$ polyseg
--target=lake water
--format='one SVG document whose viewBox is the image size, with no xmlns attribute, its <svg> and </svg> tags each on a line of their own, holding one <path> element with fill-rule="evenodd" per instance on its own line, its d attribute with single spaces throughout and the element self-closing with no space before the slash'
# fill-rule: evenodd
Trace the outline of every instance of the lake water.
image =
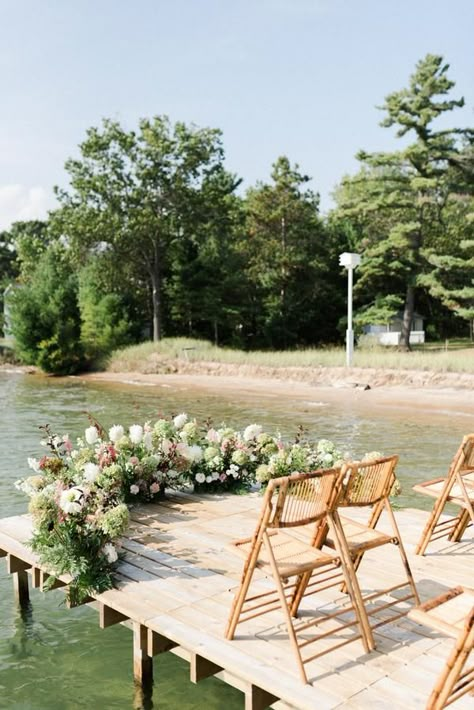
<svg viewBox="0 0 474 710">
<path fill-rule="evenodd" d="M 256 422 L 272 433 L 279 431 L 289 439 L 303 423 L 312 439 L 329 438 L 355 457 L 372 450 L 401 455 L 398 473 L 403 489 L 398 505 L 426 507 L 429 501 L 411 494 L 413 483 L 445 472 L 453 453 L 472 422 L 461 415 L 433 415 L 396 411 L 375 415 L 365 407 L 354 404 L 345 407 L 312 400 L 310 387 L 307 401 L 258 397 L 243 393 L 220 393 L 217 388 L 206 392 L 166 386 L 146 387 L 83 382 L 80 378 L 57 379 L 0 372 L 0 517 L 24 513 L 27 506 L 26 498 L 14 488 L 14 481 L 27 474 L 26 457 L 41 455 L 39 425 L 50 424 L 53 431 L 76 438 L 88 426 L 86 412 L 93 413 L 106 428 L 115 423 L 130 424 L 184 411 L 199 419 L 212 418 L 215 424 L 223 422 L 239 427 Z M 101 632 L 96 611 L 86 608 L 65 610 L 63 593 L 56 591 L 45 594 L 32 590 L 30 608 L 20 611 L 14 603 L 11 579 L 0 560 L 0 707 L 15 710 L 135 709 L 140 708 L 215 710 L 242 710 L 243 695 L 216 679 L 210 678 L 197 685 L 190 684 L 188 664 L 170 653 L 154 658 L 154 700 L 144 702 L 136 695 L 132 675 L 132 637 L 130 631 L 118 625 Z"/>
</svg>

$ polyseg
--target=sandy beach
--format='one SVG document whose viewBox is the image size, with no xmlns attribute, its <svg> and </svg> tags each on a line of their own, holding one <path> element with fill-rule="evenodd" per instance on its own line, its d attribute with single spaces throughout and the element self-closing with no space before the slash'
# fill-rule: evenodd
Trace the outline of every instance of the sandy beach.
<svg viewBox="0 0 474 710">
<path fill-rule="evenodd" d="M 387 375 L 385 385 L 381 381 L 374 385 L 365 369 L 361 378 L 359 372 L 350 372 L 348 376 L 336 378 L 326 377 L 306 381 L 240 374 L 200 374 L 196 373 L 156 374 L 107 372 L 93 373 L 79 377 L 86 380 L 121 383 L 133 386 L 150 386 L 188 389 L 193 392 L 208 391 L 230 394 L 235 392 L 250 398 L 266 399 L 287 398 L 289 402 L 293 400 L 345 404 L 355 404 L 359 407 L 375 410 L 408 410 L 426 413 L 466 416 L 474 416 L 474 377 L 452 373 L 453 377 L 438 378 L 438 384 L 433 384 L 433 373 L 431 373 L 431 386 L 423 383 L 423 374 L 429 379 L 429 373 L 414 373 L 420 381 L 409 384 L 393 384 L 394 378 Z"/>
</svg>

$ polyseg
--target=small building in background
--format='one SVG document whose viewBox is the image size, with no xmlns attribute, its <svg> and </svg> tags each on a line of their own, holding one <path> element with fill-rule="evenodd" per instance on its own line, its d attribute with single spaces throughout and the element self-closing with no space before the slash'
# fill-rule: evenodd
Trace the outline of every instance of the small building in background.
<svg viewBox="0 0 474 710">
<path fill-rule="evenodd" d="M 403 319 L 403 313 L 399 312 L 387 324 L 367 325 L 363 326 L 363 331 L 366 336 L 373 337 L 379 344 L 389 346 L 397 346 L 400 344 Z M 424 319 L 420 314 L 414 312 L 409 340 L 410 344 L 421 344 L 425 342 Z"/>
</svg>

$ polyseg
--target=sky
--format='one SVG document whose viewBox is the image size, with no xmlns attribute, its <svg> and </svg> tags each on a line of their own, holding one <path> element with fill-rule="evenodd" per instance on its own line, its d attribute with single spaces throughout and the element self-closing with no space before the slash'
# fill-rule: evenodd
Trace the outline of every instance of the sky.
<svg viewBox="0 0 474 710">
<path fill-rule="evenodd" d="M 452 114 L 452 126 L 473 126 L 474 90 L 474 1 L 468 0 L 333 0 L 0 0 L 0 229 L 8 228 L 12 221 L 45 217 L 55 204 L 53 185 L 68 186 L 64 162 L 75 155 L 88 127 L 100 125 L 102 118 L 113 118 L 132 131 L 140 118 L 166 114 L 171 120 L 222 129 L 227 168 L 243 179 L 242 190 L 270 178 L 271 164 L 282 154 L 312 178 L 311 189 L 320 193 L 322 213 L 332 207 L 331 193 L 343 176 L 357 171 L 356 151 L 395 150 L 399 147 L 394 130 L 378 126 L 384 114 L 378 109 L 387 94 L 405 87 L 417 62 L 428 53 L 441 54 L 450 65 L 448 76 L 456 82 L 453 97 L 465 96 L 466 106 Z"/>
</svg>

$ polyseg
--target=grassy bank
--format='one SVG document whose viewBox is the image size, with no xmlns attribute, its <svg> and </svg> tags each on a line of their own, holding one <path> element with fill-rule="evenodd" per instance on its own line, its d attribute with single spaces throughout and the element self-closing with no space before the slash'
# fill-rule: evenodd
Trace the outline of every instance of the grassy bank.
<svg viewBox="0 0 474 710">
<path fill-rule="evenodd" d="M 115 351 L 109 358 L 106 369 L 112 372 L 166 373 L 180 370 L 180 364 L 187 367 L 191 363 L 218 363 L 224 365 L 282 368 L 292 367 L 299 368 L 336 368 L 345 366 L 345 352 L 343 348 L 314 349 L 272 352 L 268 351 L 259 351 L 247 352 L 217 347 L 206 341 L 184 338 L 166 338 L 158 343 L 148 342 Z M 443 373 L 453 372 L 466 373 L 474 373 L 474 348 L 460 348 L 458 344 L 451 349 L 445 346 L 435 350 L 432 346 L 406 353 L 385 348 L 357 349 L 354 354 L 353 367 L 358 368 L 429 371 Z"/>
</svg>

